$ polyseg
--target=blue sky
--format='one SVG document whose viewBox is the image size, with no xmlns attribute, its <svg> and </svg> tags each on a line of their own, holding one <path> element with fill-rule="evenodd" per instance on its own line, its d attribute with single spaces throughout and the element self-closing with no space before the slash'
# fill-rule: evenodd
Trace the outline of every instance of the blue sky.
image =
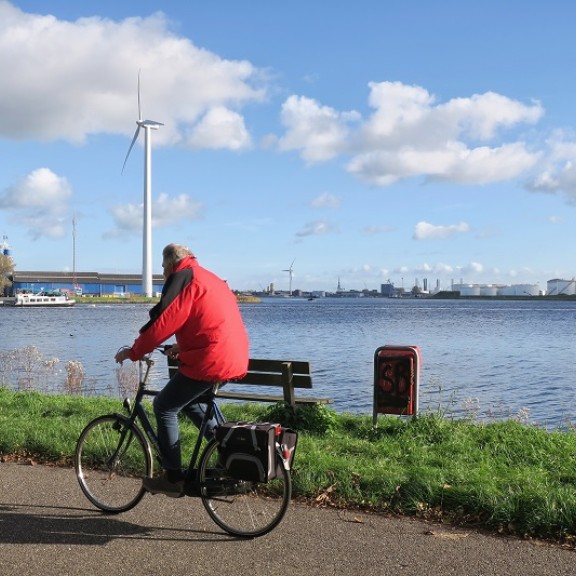
<svg viewBox="0 0 576 576">
<path fill-rule="evenodd" d="M 576 275 L 570 247 L 576 243 L 576 91 L 574 26 L 576 6 L 572 1 L 488 0 L 484 2 L 377 0 L 319 2 L 246 0 L 194 1 L 0 1 L 0 234 L 7 237 L 18 270 L 72 270 L 74 244 L 76 271 L 139 273 L 142 269 L 143 141 L 136 145 L 122 174 L 122 165 L 136 126 L 139 69 L 143 116 L 165 124 L 153 134 L 152 171 L 154 272 L 161 273 L 161 247 L 170 242 L 186 243 L 203 263 L 238 289 L 288 288 L 288 268 L 293 261 L 293 288 L 335 290 L 339 279 L 345 289 L 376 289 L 389 279 L 409 289 L 415 281 L 447 287 L 453 282 L 540 283 Z"/>
</svg>

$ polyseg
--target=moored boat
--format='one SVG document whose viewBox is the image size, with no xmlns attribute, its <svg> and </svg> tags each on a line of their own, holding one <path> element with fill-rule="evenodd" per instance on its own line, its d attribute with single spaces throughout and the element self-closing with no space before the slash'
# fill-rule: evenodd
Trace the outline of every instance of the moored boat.
<svg viewBox="0 0 576 576">
<path fill-rule="evenodd" d="M 58 291 L 42 291 L 37 293 L 17 293 L 14 298 L 12 305 L 20 307 L 37 307 L 41 306 L 56 307 L 66 307 L 75 305 L 75 300 L 70 298 L 68 292 Z"/>
</svg>

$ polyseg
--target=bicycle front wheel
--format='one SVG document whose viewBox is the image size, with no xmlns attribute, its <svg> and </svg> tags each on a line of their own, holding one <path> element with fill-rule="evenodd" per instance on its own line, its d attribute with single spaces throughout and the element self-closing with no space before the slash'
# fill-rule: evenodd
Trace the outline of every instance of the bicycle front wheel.
<svg viewBox="0 0 576 576">
<path fill-rule="evenodd" d="M 278 525 L 285 515 L 291 498 L 292 487 L 290 474 L 282 465 L 279 477 L 264 483 L 235 480 L 219 462 L 218 442 L 213 440 L 205 449 L 200 462 L 198 476 L 200 483 L 200 494 L 203 504 L 213 521 L 224 530 L 233 535 L 243 537 L 256 537 L 268 533 Z"/>
<path fill-rule="evenodd" d="M 140 501 L 145 492 L 142 483 L 143 476 L 152 476 L 152 459 L 148 443 L 140 429 L 135 426 L 129 426 L 127 417 L 117 414 L 112 414 L 96 418 L 85 427 L 78 440 L 75 453 L 75 472 L 81 488 L 83 492 L 93 505 L 105 512 L 118 513 L 131 509 Z"/>
</svg>

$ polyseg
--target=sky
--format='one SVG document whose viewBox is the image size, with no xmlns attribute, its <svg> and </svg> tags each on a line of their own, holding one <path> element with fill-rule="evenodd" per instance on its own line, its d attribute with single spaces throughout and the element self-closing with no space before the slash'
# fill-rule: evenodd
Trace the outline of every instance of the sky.
<svg viewBox="0 0 576 576">
<path fill-rule="evenodd" d="M 161 273 L 161 249 L 171 241 L 188 245 L 201 262 L 237 290 L 290 289 L 288 269 L 292 268 L 292 290 L 373 290 L 390 281 L 409 290 L 414 284 L 447 288 L 453 283 L 545 284 L 549 280 L 576 276 L 570 246 L 576 245 L 576 43 L 574 39 L 576 4 L 571 0 L 487 0 L 479 2 L 413 0 L 249 1 L 53 0 L 0 1 L 0 234 L 7 239 L 17 270 L 141 273 L 144 172 L 143 138 L 139 138 L 122 170 L 138 118 L 138 76 L 142 117 L 164 124 L 152 133 L 152 239 L 154 273 Z"/>
</svg>

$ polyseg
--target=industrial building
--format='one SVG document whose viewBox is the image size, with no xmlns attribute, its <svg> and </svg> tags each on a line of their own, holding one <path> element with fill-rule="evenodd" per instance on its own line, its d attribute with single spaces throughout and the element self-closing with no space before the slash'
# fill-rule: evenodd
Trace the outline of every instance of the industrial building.
<svg viewBox="0 0 576 576">
<path fill-rule="evenodd" d="M 142 274 L 113 274 L 93 272 L 54 272 L 20 271 L 15 270 L 9 279 L 13 282 L 6 296 L 12 296 L 17 292 L 39 292 L 45 290 L 69 291 L 70 293 L 87 296 L 108 296 L 122 297 L 130 295 L 143 295 Z M 158 295 L 161 291 L 165 281 L 163 275 L 153 275 L 153 293 Z"/>
<path fill-rule="evenodd" d="M 461 296 L 480 296 L 485 297 L 494 296 L 543 296 L 543 292 L 538 284 L 518 284 L 514 285 L 494 284 L 473 284 L 461 283 L 461 284 L 452 284 L 451 291 L 455 292 L 459 292 Z"/>
<path fill-rule="evenodd" d="M 137 296 L 144 294 L 141 274 L 113 274 L 93 272 L 56 272 L 22 271 L 15 270 L 7 277 L 13 284 L 4 288 L 5 293 L 0 295 L 10 297 L 19 292 L 66 291 L 76 295 L 95 296 L 112 296 L 121 297 L 130 295 Z M 162 274 L 152 276 L 152 290 L 154 295 L 160 295 L 165 280 Z M 0 248 L 0 254 L 11 259 L 12 254 L 5 235 Z"/>
</svg>

